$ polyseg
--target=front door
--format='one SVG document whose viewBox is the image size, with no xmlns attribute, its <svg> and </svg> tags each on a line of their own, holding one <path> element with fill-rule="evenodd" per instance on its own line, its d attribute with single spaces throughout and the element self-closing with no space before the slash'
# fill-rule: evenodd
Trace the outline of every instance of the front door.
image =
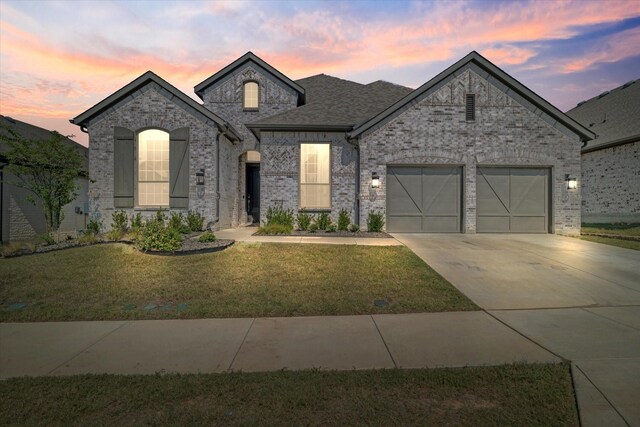
<svg viewBox="0 0 640 427">
<path fill-rule="evenodd" d="M 255 223 L 260 223 L 260 164 L 252 164 L 248 163 L 246 166 L 246 211 L 249 218 L 247 219 Z"/>
</svg>

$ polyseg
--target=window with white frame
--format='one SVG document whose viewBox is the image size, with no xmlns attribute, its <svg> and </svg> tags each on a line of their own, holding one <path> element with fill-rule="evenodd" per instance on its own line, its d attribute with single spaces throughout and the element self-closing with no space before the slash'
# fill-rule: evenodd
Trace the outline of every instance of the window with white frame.
<svg viewBox="0 0 640 427">
<path fill-rule="evenodd" d="M 305 209 L 327 209 L 331 207 L 331 189 L 330 178 L 331 174 L 330 153 L 330 144 L 326 143 L 305 143 L 300 146 L 301 155 L 300 174 L 300 208 Z"/>
<path fill-rule="evenodd" d="M 244 109 L 258 109 L 259 105 L 259 86 L 257 82 L 253 81 L 249 81 L 244 83 Z"/>
<path fill-rule="evenodd" d="M 155 129 L 151 129 L 138 133 L 138 206 L 169 206 L 169 144 L 170 140 L 169 133 Z"/>
</svg>

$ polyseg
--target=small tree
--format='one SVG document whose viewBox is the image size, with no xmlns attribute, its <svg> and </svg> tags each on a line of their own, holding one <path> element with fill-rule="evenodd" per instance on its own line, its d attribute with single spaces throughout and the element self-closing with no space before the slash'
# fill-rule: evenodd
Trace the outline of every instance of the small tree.
<svg viewBox="0 0 640 427">
<path fill-rule="evenodd" d="M 10 128 L 6 128 L 8 134 L 0 133 L 0 140 L 6 142 L 9 146 L 9 151 L 5 154 L 8 160 L 7 171 L 16 176 L 17 181 L 10 184 L 27 189 L 32 193 L 27 199 L 33 204 L 41 208 L 45 217 L 48 234 L 56 233 L 64 217 L 62 208 L 78 196 L 78 187 L 75 181 L 81 175 L 86 176 L 83 158 L 75 148 L 63 142 L 65 137 L 54 131 L 50 139 L 36 140 L 23 137 Z"/>
</svg>

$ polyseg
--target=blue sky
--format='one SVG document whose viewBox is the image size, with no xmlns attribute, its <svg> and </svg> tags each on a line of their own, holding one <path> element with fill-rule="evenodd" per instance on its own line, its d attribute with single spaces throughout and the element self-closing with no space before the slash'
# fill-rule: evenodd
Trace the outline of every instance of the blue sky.
<svg viewBox="0 0 640 427">
<path fill-rule="evenodd" d="M 374 2 L 302 1 L 272 2 L 264 1 L 180 2 L 40 1 L 1 1 L 0 6 L 0 113 L 68 134 L 73 133 L 85 144 L 87 137 L 67 121 L 150 69 L 193 97 L 193 86 L 250 50 L 293 79 L 323 73 L 364 83 L 381 79 L 416 88 L 474 49 L 562 110 L 640 76 L 640 1 L 506 1 Z"/>
</svg>

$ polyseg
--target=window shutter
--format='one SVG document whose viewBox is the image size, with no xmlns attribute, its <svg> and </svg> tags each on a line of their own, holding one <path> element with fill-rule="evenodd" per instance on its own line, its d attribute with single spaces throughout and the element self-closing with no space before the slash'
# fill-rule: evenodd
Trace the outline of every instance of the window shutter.
<svg viewBox="0 0 640 427">
<path fill-rule="evenodd" d="M 180 128 L 170 132 L 169 157 L 170 174 L 169 179 L 170 207 L 175 208 L 189 208 L 189 128 Z"/>
<path fill-rule="evenodd" d="M 128 129 L 120 127 L 114 127 L 114 208 L 132 208 L 134 204 L 134 132 Z"/>
</svg>

